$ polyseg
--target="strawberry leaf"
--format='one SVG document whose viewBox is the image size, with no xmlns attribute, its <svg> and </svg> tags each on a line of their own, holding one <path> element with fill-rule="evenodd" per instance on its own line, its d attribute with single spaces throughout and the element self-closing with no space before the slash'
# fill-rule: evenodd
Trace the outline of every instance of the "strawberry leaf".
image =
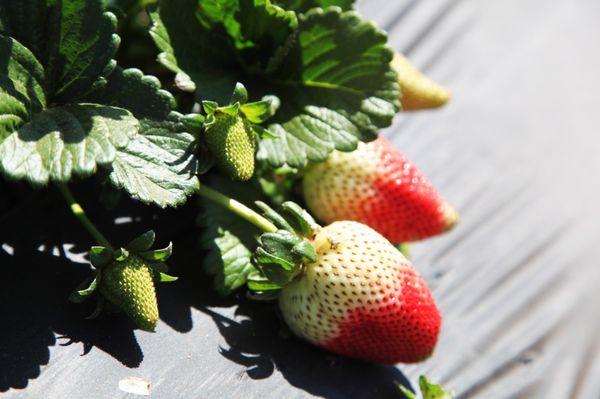
<svg viewBox="0 0 600 399">
<path fill-rule="evenodd" d="M 444 390 L 440 385 L 431 383 L 424 375 L 419 377 L 419 386 L 422 393 L 424 399 L 451 399 L 455 396 L 453 394 Z"/>
<path fill-rule="evenodd" d="M 244 82 L 256 99 L 275 94 L 281 101 L 281 107 L 265 127 L 277 137 L 259 140 L 258 159 L 271 168 L 286 166 L 301 168 L 311 161 L 323 161 L 334 150 L 353 151 L 360 140 L 366 141 L 374 139 L 379 128 L 389 126 L 400 106 L 397 76 L 390 66 L 393 53 L 386 45 L 386 34 L 363 20 L 353 11 L 343 12 L 339 7 L 315 8 L 297 18 L 298 26 L 291 17 L 289 9 L 271 13 L 265 10 L 276 6 L 266 1 L 256 0 L 238 0 L 239 7 L 247 11 L 234 13 L 228 8 L 204 17 L 200 11 L 205 3 L 194 0 L 162 0 L 159 8 L 152 13 L 155 42 L 163 52 L 160 57 L 164 65 L 179 73 L 184 72 L 195 82 L 197 101 L 211 100 L 223 103 L 237 82 Z M 271 36 L 251 34 L 243 26 L 254 21 L 262 27 L 270 25 L 279 27 L 282 20 L 287 21 L 283 31 L 273 31 Z"/>
<path fill-rule="evenodd" d="M 257 157 L 273 167 L 283 166 L 302 167 L 309 161 L 323 161 L 332 150 L 353 151 L 360 140 L 369 140 L 375 137 L 379 128 L 389 126 L 394 115 L 399 109 L 399 90 L 395 73 L 389 65 L 393 55 L 392 51 L 385 46 L 387 36 L 371 24 L 362 20 L 353 12 L 342 12 L 336 7 L 324 10 L 316 8 L 301 16 L 297 42 L 280 66 L 269 78 L 273 85 L 273 93 L 282 100 L 282 104 L 274 118 L 270 120 L 269 129 L 281 137 L 271 140 L 261 140 Z"/>
<path fill-rule="evenodd" d="M 124 69 L 117 67 L 107 78 L 103 78 L 96 85 L 92 91 L 86 95 L 85 100 L 87 102 L 104 104 L 122 108 L 129 110 L 137 119 L 144 119 L 148 118 L 160 120 L 168 118 L 175 105 L 175 101 L 172 95 L 167 91 L 161 89 L 161 85 L 158 79 L 153 76 L 144 75 L 140 70 L 134 68 L 128 69 Z"/>
<path fill-rule="evenodd" d="M 101 0 L 74 0 L 66 1 L 44 0 L 28 0 L 22 1 L 0 0 L 0 33 L 16 39 L 31 51 L 44 67 L 53 103 L 60 103 L 76 100 L 85 93 L 106 69 L 116 51 L 119 44 L 119 37 L 115 34 L 116 20 L 113 14 L 104 11 Z"/>
<path fill-rule="evenodd" d="M 111 166 L 109 178 L 113 185 L 126 191 L 135 198 L 143 202 L 156 204 L 161 207 L 176 206 L 183 204 L 191 194 L 197 190 L 199 182 L 196 176 L 198 169 L 198 161 L 195 155 L 196 140 L 194 136 L 186 132 L 182 123 L 176 120 L 156 121 L 146 119 L 141 121 L 140 134 L 130 141 L 126 147 L 120 148 Z"/>
<path fill-rule="evenodd" d="M 46 105 L 46 97 L 45 93 L 46 79 L 43 68 L 32 53 L 17 40 L 0 35 L 0 62 L 2 66 L 0 70 L 0 142 L 30 119 L 32 115 L 42 110 Z"/>
<path fill-rule="evenodd" d="M 108 165 L 115 160 L 117 150 L 126 147 L 130 139 L 136 136 L 139 126 L 138 122 L 129 111 L 119 108 L 93 104 L 72 104 L 48 109 L 37 114 L 27 123 L 21 126 L 0 144 L 0 165 L 4 174 L 13 179 L 25 179 L 36 185 L 44 185 L 50 181 L 59 182 L 67 182 L 74 176 L 86 177 L 94 173 L 99 165 Z"/>
<path fill-rule="evenodd" d="M 274 2 L 287 9 L 293 10 L 300 13 L 304 13 L 312 8 L 319 7 L 324 8 L 332 6 L 336 6 L 340 7 L 344 11 L 352 10 L 354 7 L 355 0 L 278 0 Z"/>
<path fill-rule="evenodd" d="M 445 391 L 440 385 L 431 383 L 423 374 L 419 378 L 419 386 L 421 393 L 423 399 L 452 399 L 455 395 L 453 393 Z M 398 385 L 399 389 L 407 399 L 417 399 L 417 396 L 411 391 L 407 388 L 401 385 Z"/>
<path fill-rule="evenodd" d="M 252 251 L 256 245 L 256 238 L 261 232 L 252 225 L 240 218 L 232 217 L 229 211 L 220 206 L 209 201 L 201 201 L 200 206 L 200 211 L 197 221 L 202 230 L 200 245 L 207 253 L 202 261 L 204 272 L 214 276 L 214 286 L 217 292 L 222 295 L 227 295 L 245 284 L 250 273 L 256 273 L 256 269 L 251 262 Z M 226 194 L 250 204 L 253 200 L 261 197 L 260 191 L 249 184 L 239 185 L 221 176 L 213 175 L 208 178 L 207 184 L 216 189 Z"/>
<path fill-rule="evenodd" d="M 162 0 L 159 7 L 151 8 L 150 15 L 154 24 L 150 33 L 158 48 L 163 52 L 157 58 L 165 67 L 176 73 L 176 85 L 186 91 L 195 91 L 203 96 L 197 95 L 198 99 L 211 99 L 221 103 L 226 103 L 235 85 L 238 81 L 233 74 L 227 72 L 238 68 L 234 52 L 227 37 L 221 32 L 214 32 L 210 27 L 210 21 L 199 18 L 203 16 L 199 0 Z M 202 3 L 202 9 L 206 9 L 213 2 Z"/>
<path fill-rule="evenodd" d="M 0 58 L 5 65 L 0 71 L 0 170 L 9 178 L 26 180 L 35 185 L 43 185 L 49 182 L 66 182 L 75 177 L 88 177 L 100 167 L 110 167 L 118 159 L 118 171 L 132 173 L 126 177 L 111 172 L 111 181 L 129 191 L 134 197 L 163 206 L 181 204 L 197 185 L 192 173 L 181 170 L 195 164 L 193 153 L 195 144 L 193 138 L 178 128 L 170 137 L 156 137 L 155 130 L 171 128 L 148 120 L 166 120 L 175 105 L 173 97 L 162 89 L 156 78 L 143 75 L 139 70 L 115 68 L 116 63 L 112 59 L 120 38 L 114 34 L 116 21 L 113 15 L 105 12 L 100 0 L 74 0 L 66 2 L 35 0 L 16 2 L 0 0 Z M 187 158 L 179 159 L 184 152 Z M 164 164 L 162 156 L 170 163 Z M 138 135 L 141 126 L 143 135 Z"/>
</svg>

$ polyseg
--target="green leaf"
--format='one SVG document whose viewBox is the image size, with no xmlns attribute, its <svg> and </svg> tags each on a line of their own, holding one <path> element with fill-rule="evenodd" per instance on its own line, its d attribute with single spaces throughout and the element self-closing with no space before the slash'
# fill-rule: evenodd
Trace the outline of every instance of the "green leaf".
<svg viewBox="0 0 600 399">
<path fill-rule="evenodd" d="M 264 57 L 264 54 L 275 54 L 281 47 L 286 45 L 287 40 L 293 32 L 298 27 L 298 21 L 296 15 L 293 11 L 288 11 L 276 5 L 272 4 L 270 0 L 239 0 L 239 11 L 236 15 L 240 25 L 242 39 L 252 42 L 252 46 L 244 50 L 244 56 L 246 65 L 252 70 L 260 70 L 266 67 L 269 59 Z"/>
<path fill-rule="evenodd" d="M 360 140 L 367 141 L 375 137 L 379 128 L 389 126 L 399 107 L 399 87 L 396 81 L 396 75 L 389 65 L 393 55 L 392 51 L 386 47 L 386 34 L 370 23 L 363 21 L 353 12 L 342 12 L 336 7 L 325 9 L 314 9 L 300 17 L 298 41 L 275 73 L 270 76 L 274 93 L 282 100 L 282 104 L 274 118 L 270 120 L 269 130 L 279 134 L 279 138 L 260 141 L 257 157 L 275 168 L 281 166 L 302 167 L 309 161 L 323 161 L 332 150 L 353 151 Z"/>
<path fill-rule="evenodd" d="M 227 37 L 220 32 L 213 32 L 206 23 L 202 24 L 199 19 L 200 11 L 200 3 L 196 0 L 160 0 L 160 7 L 153 7 L 150 13 L 153 23 L 150 33 L 158 48 L 163 52 L 157 58 L 164 66 L 180 76 L 176 81 L 183 82 L 186 90 L 191 90 L 190 80 L 194 82 L 198 99 L 210 99 L 222 103 L 227 103 L 236 83 L 233 71 L 239 69 L 233 49 Z M 202 3 L 203 7 L 216 1 Z"/>
<path fill-rule="evenodd" d="M 227 295 L 245 284 L 249 275 L 257 272 L 251 261 L 252 253 L 256 245 L 256 238 L 261 232 L 254 226 L 239 217 L 232 217 L 230 212 L 221 206 L 210 201 L 201 200 L 198 224 L 202 230 L 200 245 L 208 253 L 202 260 L 204 271 L 215 276 L 214 281 L 215 290 L 222 295 Z M 222 176 L 214 175 L 207 178 L 206 184 L 230 196 L 251 205 L 252 200 L 260 198 L 260 191 L 250 183 L 244 184 L 235 183 Z"/>
<path fill-rule="evenodd" d="M 0 142 L 30 119 L 32 115 L 40 111 L 46 106 L 45 87 L 45 77 L 43 68 L 32 53 L 16 40 L 0 35 Z"/>
<path fill-rule="evenodd" d="M 137 119 L 153 119 L 160 120 L 167 119 L 175 106 L 175 101 L 172 95 L 167 91 L 161 89 L 161 85 L 159 80 L 153 76 L 144 75 L 140 70 L 134 68 L 128 69 L 124 69 L 117 67 L 105 80 L 103 84 L 96 86 L 85 98 L 85 102 L 98 103 L 123 108 L 129 110 Z"/>
<path fill-rule="evenodd" d="M 296 11 L 300 13 L 304 13 L 308 11 L 312 8 L 318 7 L 325 8 L 332 6 L 336 6 L 340 7 L 344 11 L 352 10 L 354 7 L 355 0 L 278 0 L 274 2 L 276 3 L 284 7 L 284 8 Z"/>
<path fill-rule="evenodd" d="M 94 173 L 99 165 L 109 165 L 115 158 L 118 150 L 124 148 L 137 133 L 139 126 L 138 121 L 127 111 L 120 108 L 91 104 L 72 104 L 45 110 L 37 114 L 28 122 L 15 131 L 0 144 L 0 166 L 5 174 L 14 179 L 25 179 L 33 184 L 44 185 L 50 181 L 67 182 L 74 176 L 86 177 Z"/>
<path fill-rule="evenodd" d="M 109 178 L 113 185 L 126 191 L 135 198 L 145 203 L 152 203 L 162 207 L 182 205 L 192 193 L 200 187 L 196 175 L 198 161 L 194 153 L 196 145 L 194 136 L 186 132 L 182 123 L 175 121 L 160 121 L 142 120 L 140 134 L 130 141 L 128 145 L 119 149 L 111 166 Z"/>
<path fill-rule="evenodd" d="M 0 0 L 0 33 L 14 38 L 30 49 L 46 70 L 47 81 L 51 87 L 49 93 L 54 102 L 61 103 L 74 100 L 85 93 L 107 68 L 119 44 L 119 37 L 115 34 L 116 20 L 113 14 L 104 11 L 102 0 L 71 0 L 67 1 L 45 0 Z"/>
<path fill-rule="evenodd" d="M 256 43 L 244 37 L 243 21 L 253 21 L 251 15 L 259 19 L 261 12 L 274 5 L 258 0 L 237 0 L 252 12 L 235 14 L 235 22 L 229 21 L 230 11 L 212 14 L 209 22 L 198 18 L 198 2 L 193 0 L 162 0 L 159 13 L 154 11 L 155 41 L 164 53 L 162 57 L 176 72 L 186 72 L 196 84 L 196 97 L 199 102 L 207 99 L 225 103 L 236 82 L 244 82 L 255 99 L 274 94 L 281 100 L 281 106 L 274 118 L 269 120 L 268 129 L 277 138 L 260 138 L 257 159 L 271 168 L 286 167 L 302 168 L 310 161 L 323 161 L 333 150 L 350 151 L 355 149 L 359 141 L 368 141 L 375 138 L 379 129 L 390 125 L 393 117 L 400 107 L 397 77 L 390 65 L 393 53 L 386 45 L 387 35 L 369 22 L 363 20 L 353 11 L 344 12 L 338 7 L 312 9 L 299 17 L 298 26 L 295 30 L 290 22 L 288 35 L 278 34 L 276 39 L 254 34 Z M 279 13 L 273 13 L 270 22 L 277 26 Z M 232 27 L 234 22 L 240 24 L 240 37 Z"/>
<path fill-rule="evenodd" d="M 453 394 L 444 390 L 440 385 L 431 383 L 423 374 L 419 378 L 419 386 L 421 390 L 424 399 L 451 399 L 455 396 Z"/>
</svg>

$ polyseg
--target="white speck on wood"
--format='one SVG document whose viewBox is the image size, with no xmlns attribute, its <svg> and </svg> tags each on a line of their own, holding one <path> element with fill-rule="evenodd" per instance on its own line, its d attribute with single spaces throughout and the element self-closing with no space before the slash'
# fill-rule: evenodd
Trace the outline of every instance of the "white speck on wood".
<svg viewBox="0 0 600 399">
<path fill-rule="evenodd" d="M 151 389 L 151 384 L 147 381 L 141 378 L 137 377 L 129 377 L 120 380 L 118 384 L 120 390 L 125 392 L 139 395 L 146 396 L 150 395 Z"/>
</svg>

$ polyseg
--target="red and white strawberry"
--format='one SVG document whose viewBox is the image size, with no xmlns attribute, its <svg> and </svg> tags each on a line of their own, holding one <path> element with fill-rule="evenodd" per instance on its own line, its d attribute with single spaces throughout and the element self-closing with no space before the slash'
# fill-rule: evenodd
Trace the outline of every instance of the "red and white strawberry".
<svg viewBox="0 0 600 399">
<path fill-rule="evenodd" d="M 350 221 L 340 221 L 320 229 L 312 241 L 316 254 L 315 261 L 305 264 L 301 272 L 279 291 L 279 305 L 284 319 L 294 333 L 305 340 L 338 354 L 377 363 L 418 362 L 430 356 L 435 348 L 441 324 L 441 316 L 427 286 L 406 258 L 386 239 L 368 226 Z"/>
<path fill-rule="evenodd" d="M 326 223 L 343 220 L 353 220 L 366 224 L 379 232 L 394 244 L 423 239 L 443 233 L 453 227 L 458 221 L 458 214 L 440 195 L 436 189 L 406 156 L 397 151 L 388 140 L 381 136 L 371 143 L 360 143 L 356 151 L 350 152 L 333 152 L 326 161 L 309 166 L 303 180 L 303 191 L 306 204 L 315 217 Z"/>
</svg>

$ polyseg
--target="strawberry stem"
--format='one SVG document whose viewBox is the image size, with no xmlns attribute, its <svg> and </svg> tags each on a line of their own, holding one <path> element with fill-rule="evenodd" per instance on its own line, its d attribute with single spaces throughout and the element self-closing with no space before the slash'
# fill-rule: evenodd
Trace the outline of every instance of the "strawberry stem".
<svg viewBox="0 0 600 399">
<path fill-rule="evenodd" d="M 268 220 L 243 204 L 205 185 L 201 185 L 198 191 L 198 194 L 210 200 L 215 202 L 241 217 L 247 221 L 253 224 L 264 232 L 275 232 L 278 230 L 276 226 Z"/>
<path fill-rule="evenodd" d="M 62 194 L 69 206 L 73 214 L 82 224 L 94 238 L 98 244 L 107 248 L 112 249 L 110 242 L 106 238 L 96 227 L 93 223 L 86 215 L 84 210 L 81 205 L 77 203 L 71 191 L 66 184 L 59 184 L 58 186 Z"/>
</svg>

